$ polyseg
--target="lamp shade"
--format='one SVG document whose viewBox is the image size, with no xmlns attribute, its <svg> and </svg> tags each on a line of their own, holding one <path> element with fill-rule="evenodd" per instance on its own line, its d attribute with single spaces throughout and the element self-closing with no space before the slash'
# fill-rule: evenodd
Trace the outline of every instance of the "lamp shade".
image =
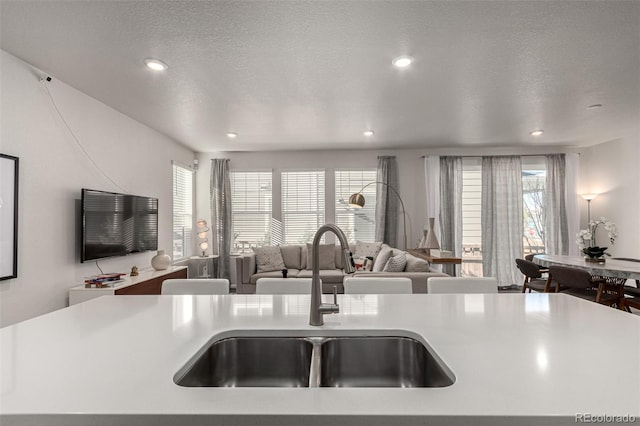
<svg viewBox="0 0 640 426">
<path fill-rule="evenodd" d="M 596 198 L 598 194 L 594 193 L 590 193 L 588 194 L 581 194 L 581 197 L 586 200 L 589 201 L 590 201 Z"/>
<path fill-rule="evenodd" d="M 365 198 L 360 192 L 352 194 L 349 198 L 349 203 L 348 203 L 350 207 L 359 208 L 363 208 L 365 204 Z"/>
</svg>

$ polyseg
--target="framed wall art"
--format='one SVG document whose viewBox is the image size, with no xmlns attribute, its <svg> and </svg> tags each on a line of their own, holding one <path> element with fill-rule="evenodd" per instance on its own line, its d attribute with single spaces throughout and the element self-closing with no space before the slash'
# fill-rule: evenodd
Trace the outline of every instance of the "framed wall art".
<svg viewBox="0 0 640 426">
<path fill-rule="evenodd" d="M 10 155 L 0 154 L 0 280 L 5 280 L 17 277 L 17 252 L 18 211 L 18 192 L 19 158 Z"/>
</svg>

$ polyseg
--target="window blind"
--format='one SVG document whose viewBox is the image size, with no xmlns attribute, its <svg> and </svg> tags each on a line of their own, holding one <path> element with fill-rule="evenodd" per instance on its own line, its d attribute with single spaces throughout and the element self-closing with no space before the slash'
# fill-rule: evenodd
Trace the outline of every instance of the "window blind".
<svg viewBox="0 0 640 426">
<path fill-rule="evenodd" d="M 282 216 L 284 232 L 284 243 L 289 244 L 311 243 L 314 235 L 320 226 L 324 224 L 325 192 L 325 171 L 321 171 L 289 171 L 281 173 L 282 203 Z"/>
<path fill-rule="evenodd" d="M 175 164 L 173 166 L 173 261 L 185 258 L 190 256 L 192 252 L 193 238 L 193 175 L 191 170 Z"/>
<path fill-rule="evenodd" d="M 349 197 L 353 194 L 358 192 L 366 185 L 376 181 L 376 168 L 368 169 L 335 170 L 335 222 L 337 226 L 341 228 L 350 242 L 359 241 L 370 242 L 374 242 L 375 238 L 375 216 L 376 194 L 376 184 L 368 185 L 362 192 L 366 200 L 364 207 L 359 209 L 348 206 Z"/>
<path fill-rule="evenodd" d="M 245 252 L 254 247 L 270 244 L 272 231 L 272 172 L 249 171 L 247 172 L 231 172 L 232 215 L 233 227 L 233 233 L 232 252 Z"/>
</svg>

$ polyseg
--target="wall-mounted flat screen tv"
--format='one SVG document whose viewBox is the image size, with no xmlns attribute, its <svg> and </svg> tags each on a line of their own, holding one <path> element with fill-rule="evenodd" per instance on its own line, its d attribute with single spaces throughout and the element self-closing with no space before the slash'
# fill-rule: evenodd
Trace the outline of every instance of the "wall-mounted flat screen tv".
<svg viewBox="0 0 640 426">
<path fill-rule="evenodd" d="M 87 189 L 82 189 L 82 198 L 81 202 L 82 220 L 81 262 L 157 250 L 158 242 L 158 198 L 138 196 Z"/>
</svg>

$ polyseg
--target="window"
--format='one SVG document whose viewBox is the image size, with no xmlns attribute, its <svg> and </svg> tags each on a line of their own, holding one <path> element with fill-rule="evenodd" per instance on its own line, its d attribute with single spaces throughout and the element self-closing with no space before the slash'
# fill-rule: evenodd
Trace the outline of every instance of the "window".
<svg viewBox="0 0 640 426">
<path fill-rule="evenodd" d="M 462 274 L 468 276 L 482 276 L 481 218 L 482 162 L 481 157 L 465 157 L 463 161 L 462 219 L 463 223 L 462 238 Z M 522 167 L 523 207 L 524 222 L 523 239 L 524 255 L 531 253 L 544 253 L 544 207 L 546 172 L 545 160 L 544 156 L 527 156 L 521 157 Z"/>
<path fill-rule="evenodd" d="M 282 219 L 284 230 L 284 244 L 298 244 L 311 242 L 315 233 L 320 226 L 324 224 L 325 192 L 325 171 L 293 171 L 281 173 L 282 203 Z"/>
<path fill-rule="evenodd" d="M 374 242 L 375 238 L 375 216 L 376 194 L 376 184 L 368 185 L 362 192 L 366 200 L 365 206 L 360 209 L 348 207 L 348 202 L 350 195 L 358 192 L 366 185 L 376 181 L 376 168 L 371 169 L 345 170 L 335 170 L 335 224 L 342 229 L 349 242 L 354 241 Z"/>
<path fill-rule="evenodd" d="M 252 248 L 270 244 L 272 231 L 272 172 L 248 171 L 250 172 L 231 172 L 232 215 L 233 227 L 233 234 L 232 251 L 237 252 L 245 252 Z"/>
<path fill-rule="evenodd" d="M 173 261 L 186 258 L 190 256 L 192 251 L 193 223 L 193 175 L 190 169 L 174 164 L 173 166 Z"/>
<path fill-rule="evenodd" d="M 463 188 L 462 193 L 462 256 L 463 262 L 461 266 L 463 275 L 470 276 L 482 276 L 481 224 L 481 217 L 482 161 L 480 157 L 465 157 L 462 161 L 462 166 L 463 170 L 462 175 Z"/>
<path fill-rule="evenodd" d="M 545 220 L 544 211 L 545 190 L 546 178 L 546 167 L 545 158 L 541 156 L 522 157 L 522 172 L 524 227 L 523 240 L 524 255 L 531 254 L 542 253 L 545 251 L 544 244 L 544 224 Z"/>
</svg>

